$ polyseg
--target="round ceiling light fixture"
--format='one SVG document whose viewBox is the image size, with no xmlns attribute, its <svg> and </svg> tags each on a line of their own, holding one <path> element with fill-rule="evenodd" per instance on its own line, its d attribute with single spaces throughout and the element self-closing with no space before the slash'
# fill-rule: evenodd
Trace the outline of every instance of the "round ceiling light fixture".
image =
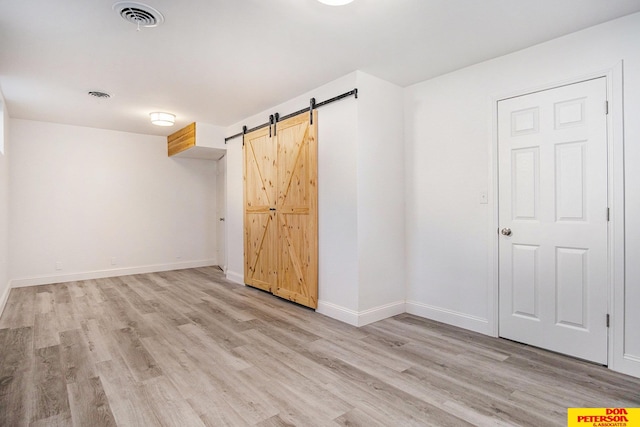
<svg viewBox="0 0 640 427">
<path fill-rule="evenodd" d="M 170 113 L 162 112 L 153 112 L 149 114 L 152 124 L 159 126 L 173 126 L 175 122 L 175 115 Z"/>
<path fill-rule="evenodd" d="M 354 0 L 317 0 L 324 4 L 332 6 L 340 6 L 348 4 L 352 2 Z"/>
</svg>

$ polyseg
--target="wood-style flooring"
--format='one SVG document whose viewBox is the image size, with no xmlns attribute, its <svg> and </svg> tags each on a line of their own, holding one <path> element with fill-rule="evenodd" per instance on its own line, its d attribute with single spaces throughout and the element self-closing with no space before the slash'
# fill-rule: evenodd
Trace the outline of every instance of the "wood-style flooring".
<svg viewBox="0 0 640 427">
<path fill-rule="evenodd" d="M 357 329 L 257 290 L 227 282 L 217 268 L 213 267 L 13 289 L 0 322 L 0 426 L 290 426 L 468 426 L 565 426 L 567 407 L 640 407 L 640 380 L 612 372 L 605 368 L 505 340 L 496 339 L 405 314 Z"/>
</svg>

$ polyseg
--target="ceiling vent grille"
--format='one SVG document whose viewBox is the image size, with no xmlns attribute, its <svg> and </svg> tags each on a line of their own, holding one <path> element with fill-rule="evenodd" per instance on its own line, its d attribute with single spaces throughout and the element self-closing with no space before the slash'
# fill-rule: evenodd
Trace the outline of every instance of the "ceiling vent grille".
<svg viewBox="0 0 640 427">
<path fill-rule="evenodd" d="M 111 96 L 111 95 L 105 92 L 99 91 L 90 91 L 89 90 L 88 95 L 98 98 L 110 98 Z"/>
<path fill-rule="evenodd" d="M 122 18 L 131 23 L 135 24 L 139 27 L 156 27 L 164 22 L 164 18 L 162 14 L 152 7 L 141 3 L 133 2 L 118 2 L 113 5 L 113 10 L 117 12 Z"/>
</svg>

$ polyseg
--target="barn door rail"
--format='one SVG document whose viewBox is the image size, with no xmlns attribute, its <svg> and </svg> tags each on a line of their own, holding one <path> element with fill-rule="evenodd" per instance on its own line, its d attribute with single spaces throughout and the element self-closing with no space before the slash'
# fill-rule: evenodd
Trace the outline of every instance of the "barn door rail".
<svg viewBox="0 0 640 427">
<path fill-rule="evenodd" d="M 243 131 L 225 138 L 225 145 L 228 141 L 268 126 L 270 127 L 270 137 L 271 135 L 271 127 L 273 127 L 274 136 L 277 131 L 277 124 L 278 122 L 298 115 L 308 111 L 310 114 L 310 121 L 313 125 L 313 110 L 348 97 L 353 95 L 357 100 L 358 96 L 358 89 L 356 88 L 350 91 L 321 102 L 316 103 L 315 98 L 311 98 L 309 106 L 295 112 L 282 116 L 276 113 L 269 116 L 269 121 L 249 129 L 245 126 L 243 126 Z"/>
</svg>

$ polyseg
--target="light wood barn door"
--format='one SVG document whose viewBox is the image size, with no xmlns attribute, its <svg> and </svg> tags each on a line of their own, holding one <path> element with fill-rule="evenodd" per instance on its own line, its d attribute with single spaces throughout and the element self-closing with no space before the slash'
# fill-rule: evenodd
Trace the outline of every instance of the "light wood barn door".
<svg viewBox="0 0 640 427">
<path fill-rule="evenodd" d="M 278 158 L 277 189 L 277 217 L 279 249 L 278 254 L 278 280 L 274 294 L 309 307 L 317 308 L 318 289 L 317 200 L 317 116 L 315 111 L 312 125 L 308 112 L 277 123 Z"/>
<path fill-rule="evenodd" d="M 244 253 L 245 267 L 244 276 L 246 284 L 271 292 L 276 288 L 277 278 L 277 239 L 276 220 L 277 146 L 270 136 L 269 128 L 264 128 L 253 132 L 244 136 L 244 212 Z"/>
</svg>

